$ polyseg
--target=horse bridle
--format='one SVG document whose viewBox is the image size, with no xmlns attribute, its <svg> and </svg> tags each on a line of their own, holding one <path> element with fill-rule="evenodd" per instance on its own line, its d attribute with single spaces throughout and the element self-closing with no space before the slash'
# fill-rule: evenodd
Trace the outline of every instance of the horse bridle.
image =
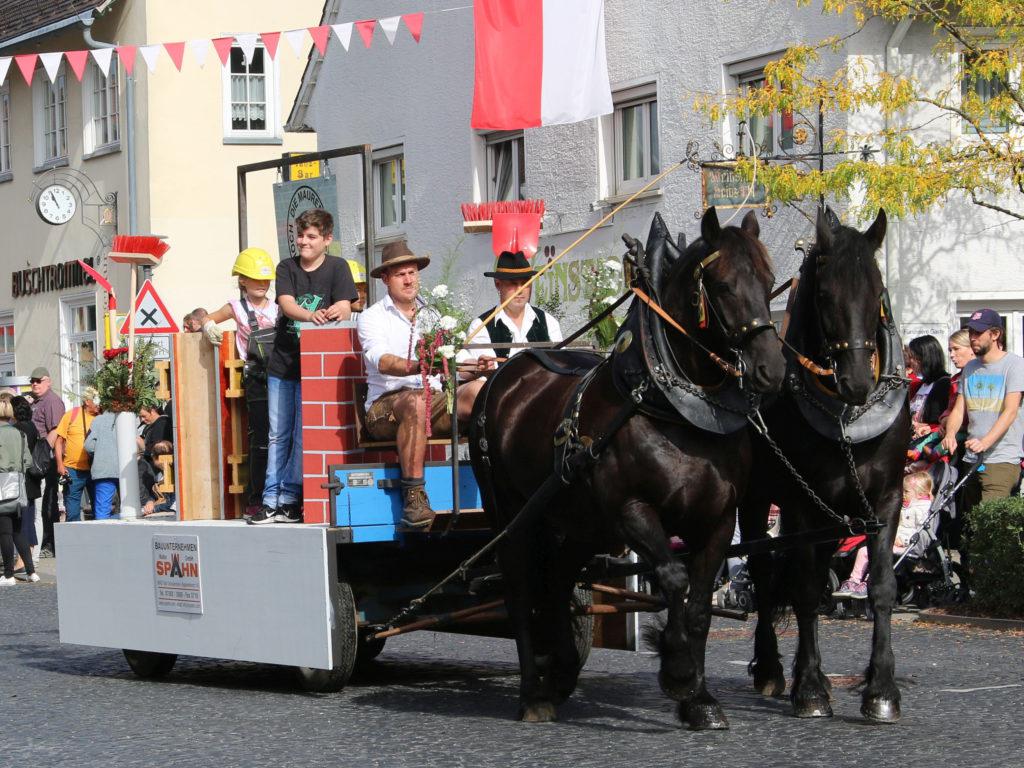
<svg viewBox="0 0 1024 768">
<path fill-rule="evenodd" d="M 700 261 L 694 269 L 693 277 L 696 282 L 696 287 L 693 297 L 693 303 L 697 310 L 699 326 L 703 329 L 708 328 L 708 308 L 720 327 L 723 334 L 740 361 L 742 360 L 740 348 L 745 344 L 750 337 L 768 329 L 776 330 L 770 318 L 754 317 L 742 323 L 738 329 L 732 329 L 724 322 L 707 292 L 703 279 L 705 268 L 721 256 L 721 250 L 716 250 Z"/>
</svg>

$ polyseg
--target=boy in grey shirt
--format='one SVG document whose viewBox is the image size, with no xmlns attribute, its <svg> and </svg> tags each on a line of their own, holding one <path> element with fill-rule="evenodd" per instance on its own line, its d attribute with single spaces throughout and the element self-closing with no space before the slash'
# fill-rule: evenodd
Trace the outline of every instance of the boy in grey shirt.
<svg viewBox="0 0 1024 768">
<path fill-rule="evenodd" d="M 1024 450 L 1024 417 L 1020 409 L 1024 382 L 1024 359 L 1004 349 L 1005 335 L 999 315 L 989 308 L 973 312 L 967 326 L 971 345 L 976 357 L 963 368 L 960 390 L 947 423 L 943 446 L 952 453 L 957 449 L 956 435 L 967 415 L 968 422 L 964 461 L 968 463 L 978 462 L 980 453 L 985 468 L 965 487 L 964 501 L 968 510 L 982 501 L 1008 497 L 1019 477 Z"/>
</svg>

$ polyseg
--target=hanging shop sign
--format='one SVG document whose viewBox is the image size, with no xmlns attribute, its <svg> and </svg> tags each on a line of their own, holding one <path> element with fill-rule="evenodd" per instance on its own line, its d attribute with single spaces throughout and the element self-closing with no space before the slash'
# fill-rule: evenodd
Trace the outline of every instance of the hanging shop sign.
<svg viewBox="0 0 1024 768">
<path fill-rule="evenodd" d="M 337 223 L 339 221 L 338 206 L 338 197 L 335 177 L 330 176 L 275 184 L 273 189 L 280 259 L 297 256 L 295 241 L 295 219 L 306 210 L 317 208 L 325 209 L 333 215 Z"/>
<path fill-rule="evenodd" d="M 85 272 L 78 260 L 73 260 L 57 264 L 26 269 L 12 273 L 11 293 L 13 298 L 34 295 L 41 293 L 96 284 L 94 279 Z M 93 266 L 93 258 L 88 258 L 81 260 L 89 266 Z"/>
<path fill-rule="evenodd" d="M 703 204 L 705 209 L 712 206 L 719 208 L 734 208 L 763 205 L 766 200 L 766 191 L 761 183 L 752 184 L 737 172 L 735 163 L 727 162 L 701 163 Z"/>
</svg>

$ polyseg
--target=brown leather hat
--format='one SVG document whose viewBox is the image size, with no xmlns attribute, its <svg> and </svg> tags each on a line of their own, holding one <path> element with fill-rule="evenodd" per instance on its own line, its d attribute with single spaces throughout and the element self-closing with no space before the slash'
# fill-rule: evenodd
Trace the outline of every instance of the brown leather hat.
<svg viewBox="0 0 1024 768">
<path fill-rule="evenodd" d="M 372 269 L 370 273 L 371 277 L 376 278 L 380 277 L 384 270 L 390 268 L 409 263 L 416 263 L 419 269 L 424 269 L 430 262 L 429 256 L 416 256 L 409 248 L 405 239 L 385 245 L 382 251 L 382 259 L 381 264 Z"/>
</svg>

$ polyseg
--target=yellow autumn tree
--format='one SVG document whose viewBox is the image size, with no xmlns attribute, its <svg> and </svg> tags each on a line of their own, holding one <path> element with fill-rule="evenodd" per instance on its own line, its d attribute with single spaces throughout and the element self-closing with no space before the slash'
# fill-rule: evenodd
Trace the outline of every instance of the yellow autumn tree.
<svg viewBox="0 0 1024 768">
<path fill-rule="evenodd" d="M 874 212 L 880 207 L 897 216 L 920 212 L 954 195 L 1017 219 L 1024 219 L 1024 0 L 822 0 L 823 11 L 851 22 L 849 33 L 791 47 L 765 68 L 763 85 L 736 93 L 699 95 L 695 105 L 717 124 L 727 115 L 749 121 L 779 113 L 789 116 L 791 139 L 808 155 L 817 150 L 808 146 L 808 134 L 816 135 L 820 111 L 823 124 L 845 126 L 824 131 L 820 144 L 828 161 L 822 170 L 814 162 L 787 162 L 785 155 L 765 161 L 763 151 L 743 152 L 736 159 L 738 172 L 750 181 L 756 171 L 757 181 L 764 185 L 769 202 L 786 203 L 823 196 L 855 197 L 861 213 Z M 867 25 L 881 23 L 906 31 L 912 25 L 927 25 L 935 41 L 930 53 L 934 66 L 919 68 L 929 75 L 878 65 L 885 53 L 864 54 L 854 43 Z M 842 66 L 825 66 L 837 56 Z"/>
</svg>

